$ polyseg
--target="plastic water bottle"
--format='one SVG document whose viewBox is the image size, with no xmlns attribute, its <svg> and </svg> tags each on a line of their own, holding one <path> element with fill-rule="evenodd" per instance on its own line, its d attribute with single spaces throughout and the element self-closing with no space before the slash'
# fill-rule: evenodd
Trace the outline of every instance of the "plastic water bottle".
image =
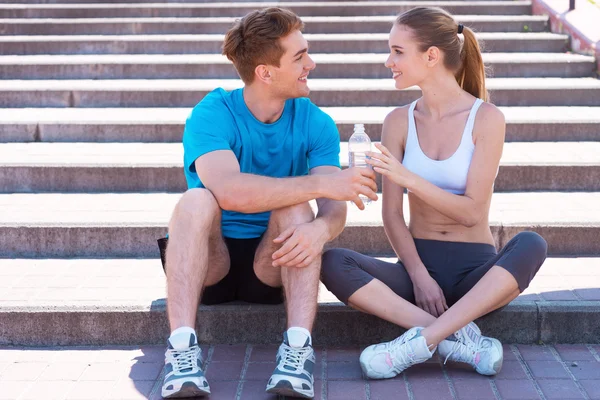
<svg viewBox="0 0 600 400">
<path fill-rule="evenodd" d="M 354 124 L 354 132 L 349 139 L 348 150 L 349 148 L 349 167 L 372 168 L 366 161 L 367 157 L 365 153 L 371 151 L 371 141 L 368 135 L 367 135 L 363 124 Z M 359 196 L 365 205 L 370 203 L 371 199 L 363 195 Z"/>
</svg>

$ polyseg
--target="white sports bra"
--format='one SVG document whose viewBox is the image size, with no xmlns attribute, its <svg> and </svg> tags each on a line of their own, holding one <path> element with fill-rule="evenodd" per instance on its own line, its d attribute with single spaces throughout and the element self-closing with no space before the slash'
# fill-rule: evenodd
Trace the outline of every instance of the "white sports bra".
<svg viewBox="0 0 600 400">
<path fill-rule="evenodd" d="M 425 179 L 431 183 L 449 192 L 456 194 L 464 194 L 466 187 L 467 177 L 472 158 L 474 147 L 472 136 L 473 128 L 477 111 L 483 102 L 481 99 L 477 99 L 472 107 L 457 150 L 448 158 L 444 160 L 434 160 L 425 155 L 420 146 L 417 134 L 414 116 L 414 111 L 417 101 L 414 101 L 409 108 L 408 117 L 408 133 L 404 155 L 402 164 L 409 170 Z"/>
</svg>

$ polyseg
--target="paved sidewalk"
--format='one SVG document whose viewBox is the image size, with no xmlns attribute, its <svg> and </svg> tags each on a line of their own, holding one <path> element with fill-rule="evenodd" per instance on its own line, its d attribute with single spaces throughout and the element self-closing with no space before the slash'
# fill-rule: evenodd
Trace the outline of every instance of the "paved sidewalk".
<svg viewBox="0 0 600 400">
<path fill-rule="evenodd" d="M 317 356 L 315 399 L 331 400 L 446 399 L 600 399 L 600 345 L 559 345 L 549 346 L 505 345 L 505 360 L 501 373 L 492 379 L 478 375 L 462 365 L 452 364 L 444 365 L 436 358 L 427 363 L 410 368 L 407 372 L 392 380 L 376 381 L 363 379 L 358 362 L 359 349 L 318 349 Z M 22 400 L 29 399 L 160 399 L 164 346 L 151 347 L 53 348 L 42 349 L 0 348 L 0 399 Z M 273 369 L 276 346 L 219 345 L 204 349 L 204 355 L 207 360 L 207 374 L 212 390 L 211 399 L 276 399 L 263 391 Z"/>
</svg>

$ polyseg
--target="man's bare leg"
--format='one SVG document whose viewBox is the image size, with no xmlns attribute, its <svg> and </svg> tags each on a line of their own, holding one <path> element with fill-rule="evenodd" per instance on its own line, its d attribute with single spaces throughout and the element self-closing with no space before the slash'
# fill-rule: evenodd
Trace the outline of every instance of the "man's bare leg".
<svg viewBox="0 0 600 400">
<path fill-rule="evenodd" d="M 321 258 L 317 257 L 312 264 L 304 268 L 288 267 L 272 267 L 272 254 L 282 246 L 272 241 L 290 226 L 310 222 L 315 219 L 313 212 L 308 202 L 297 205 L 276 210 L 272 212 L 268 228 L 266 233 L 258 248 L 255 263 L 255 271 L 258 278 L 267 285 L 276 287 L 283 285 L 286 298 L 287 327 L 301 327 L 311 331 L 316 314 L 321 262 Z"/>
<path fill-rule="evenodd" d="M 287 229 L 293 226 L 313 221 L 314 215 L 308 203 L 304 203 L 273 211 L 270 220 L 267 231 L 257 251 L 255 259 L 255 272 L 258 278 L 264 283 L 271 286 L 278 286 L 283 285 L 286 297 L 287 324 L 288 329 L 287 334 L 288 343 L 281 346 L 278 353 L 278 364 L 268 382 L 266 390 L 270 393 L 294 397 L 298 396 L 312 398 L 314 394 L 312 371 L 315 364 L 314 351 L 311 346 L 304 346 L 306 339 L 310 338 L 310 334 L 317 311 L 317 301 L 321 262 L 321 257 L 317 257 L 308 267 L 273 267 L 273 254 L 282 246 L 272 241 Z"/>
<path fill-rule="evenodd" d="M 171 333 L 168 348 L 165 355 L 166 363 L 166 372 L 161 393 L 164 398 L 205 396 L 211 392 L 203 371 L 201 353 L 195 334 L 196 315 L 201 293 L 204 286 L 216 283 L 228 274 L 230 261 L 226 246 L 222 238 L 220 225 L 221 211 L 212 193 L 205 189 L 191 189 L 184 194 L 176 206 L 169 225 L 169 238 L 166 257 L 167 291 L 167 304 Z M 190 365 L 190 360 L 197 360 Z"/>
<path fill-rule="evenodd" d="M 227 275 L 230 263 L 228 251 L 221 234 L 221 211 L 216 200 L 210 191 L 206 189 L 191 189 L 184 194 L 176 206 L 169 225 L 169 239 L 166 256 L 167 290 L 167 306 L 171 331 L 184 326 L 195 328 L 198 305 L 203 287 L 217 283 Z"/>
</svg>

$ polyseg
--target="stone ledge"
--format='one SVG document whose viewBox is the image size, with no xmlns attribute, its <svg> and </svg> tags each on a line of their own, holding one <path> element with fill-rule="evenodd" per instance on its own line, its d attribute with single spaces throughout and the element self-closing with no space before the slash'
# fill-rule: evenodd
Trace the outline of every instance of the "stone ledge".
<svg viewBox="0 0 600 400">
<path fill-rule="evenodd" d="M 54 346 L 59 345 L 107 345 L 162 344 L 168 335 L 165 300 L 154 301 L 150 310 L 122 307 L 105 308 L 83 307 L 76 310 L 44 309 L 36 307 L 3 308 L 0 312 L 0 345 Z M 501 311 L 477 320 L 484 334 L 495 337 L 506 343 L 600 343 L 600 301 L 553 302 L 549 301 L 515 301 Z M 277 344 L 285 327 L 285 313 L 282 306 L 232 304 L 227 305 L 199 307 L 198 320 L 203 322 L 197 328 L 200 341 L 205 344 L 236 343 Z M 346 346 L 363 345 L 393 338 L 402 333 L 402 329 L 378 318 L 355 311 L 338 303 L 326 303 L 320 305 L 314 332 L 318 346 Z"/>
</svg>

